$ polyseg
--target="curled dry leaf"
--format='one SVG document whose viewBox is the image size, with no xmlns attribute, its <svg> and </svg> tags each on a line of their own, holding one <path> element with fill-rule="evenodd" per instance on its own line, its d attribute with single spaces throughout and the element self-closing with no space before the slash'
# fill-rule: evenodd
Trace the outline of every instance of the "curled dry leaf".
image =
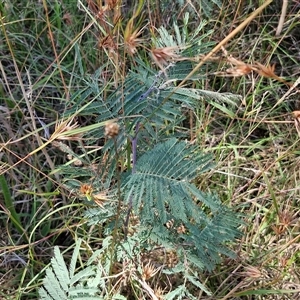
<svg viewBox="0 0 300 300">
<path fill-rule="evenodd" d="M 100 192 L 95 194 L 93 194 L 93 200 L 99 207 L 104 208 L 103 203 L 109 200 L 110 200 L 107 195 L 105 191 Z"/>
<path fill-rule="evenodd" d="M 248 74 L 253 70 L 251 66 L 246 64 L 242 65 L 240 65 L 233 68 L 230 68 L 226 70 L 226 75 L 224 76 L 229 76 L 236 77 L 243 76 Z"/>
<path fill-rule="evenodd" d="M 127 52 L 131 55 L 135 54 L 137 52 L 137 48 L 141 43 L 144 40 L 137 37 L 141 36 L 142 30 L 136 29 L 136 30 L 132 32 L 132 34 L 127 37 L 126 37 L 125 41 L 125 45 Z"/>
<path fill-rule="evenodd" d="M 225 63 L 228 63 L 232 65 L 232 67 L 227 69 L 225 72 L 223 71 L 213 73 L 213 75 L 225 77 L 237 77 L 246 75 L 253 71 L 260 75 L 261 76 L 269 78 L 274 79 L 287 85 L 287 86 L 291 86 L 291 84 L 275 74 L 275 64 L 266 66 L 258 62 L 256 62 L 252 64 L 248 64 L 231 56 L 226 56 Z M 220 59 L 221 61 L 225 61 L 221 58 Z"/>
<path fill-rule="evenodd" d="M 80 186 L 79 193 L 87 198 L 87 200 L 92 201 L 94 201 L 99 207 L 104 208 L 103 206 L 104 202 L 106 202 L 112 200 L 112 199 L 107 196 L 107 192 L 105 191 L 100 192 L 96 193 L 92 193 L 94 192 L 92 185 L 87 184 L 83 184 Z"/>
<path fill-rule="evenodd" d="M 275 69 L 275 64 L 271 65 L 269 65 L 265 66 L 257 62 L 256 62 L 254 66 L 253 65 L 253 70 L 255 70 L 259 75 L 270 78 L 278 79 L 278 76 L 274 73 Z"/>
<path fill-rule="evenodd" d="M 152 277 L 156 275 L 160 270 L 162 267 L 163 266 L 158 267 L 158 268 L 154 266 L 155 265 L 150 262 L 149 261 L 146 265 L 142 265 L 142 278 L 147 281 L 148 280 Z"/>
<path fill-rule="evenodd" d="M 255 69 L 249 64 L 244 63 L 244 62 L 237 59 L 231 56 L 229 56 L 226 58 L 226 62 L 231 64 L 233 67 L 226 69 L 226 71 L 224 72 L 215 72 L 214 75 L 225 77 L 238 77 L 243 76 L 248 74 Z"/>
<path fill-rule="evenodd" d="M 145 27 L 141 28 L 136 28 L 135 29 L 133 20 L 131 18 L 127 24 L 125 29 L 124 36 L 124 43 L 126 51 L 131 55 L 135 54 L 137 50 L 137 47 L 142 46 L 143 39 L 138 37 L 142 34 L 142 33 Z"/>
<path fill-rule="evenodd" d="M 117 46 L 112 36 L 110 35 L 108 35 L 100 39 L 98 43 L 98 47 L 101 48 L 107 49 L 111 51 L 115 51 L 117 48 Z"/>
<path fill-rule="evenodd" d="M 88 200 L 91 200 L 92 198 L 93 187 L 90 185 L 86 184 L 82 184 L 79 191 L 80 193 L 81 194 L 85 196 Z"/>
<path fill-rule="evenodd" d="M 163 66 L 166 65 L 171 61 L 178 60 L 181 58 L 180 55 L 176 54 L 176 50 L 177 52 L 179 49 L 178 45 L 173 47 L 156 48 L 151 50 L 151 55 L 155 63 L 162 69 L 163 69 Z"/>
<path fill-rule="evenodd" d="M 51 134 L 50 140 L 56 140 L 54 139 L 61 140 L 81 140 L 81 134 L 72 134 L 71 136 L 70 131 L 71 131 L 77 128 L 80 125 L 76 122 L 72 122 L 74 121 L 74 118 L 69 119 L 60 121 L 58 121 L 55 125 L 55 130 L 52 135 Z"/>
</svg>

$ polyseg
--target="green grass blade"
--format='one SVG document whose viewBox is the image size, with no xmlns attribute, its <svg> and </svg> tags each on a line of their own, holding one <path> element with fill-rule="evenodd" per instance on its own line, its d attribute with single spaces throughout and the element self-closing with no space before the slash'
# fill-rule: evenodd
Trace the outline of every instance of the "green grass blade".
<svg viewBox="0 0 300 300">
<path fill-rule="evenodd" d="M 11 196 L 7 182 L 4 176 L 4 174 L 1 174 L 0 177 L 0 184 L 2 191 L 4 199 L 5 206 L 6 208 L 10 213 L 9 219 L 10 218 L 12 222 L 12 223 L 17 231 L 22 235 L 26 232 L 25 231 L 21 224 L 20 216 L 19 215 L 15 209 L 12 197 Z"/>
</svg>

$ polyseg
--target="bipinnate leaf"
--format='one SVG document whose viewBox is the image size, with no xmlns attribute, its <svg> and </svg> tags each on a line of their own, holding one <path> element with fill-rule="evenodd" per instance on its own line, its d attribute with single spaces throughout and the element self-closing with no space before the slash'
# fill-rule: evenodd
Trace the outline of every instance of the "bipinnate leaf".
<svg viewBox="0 0 300 300">
<path fill-rule="evenodd" d="M 58 247 L 54 247 L 54 256 L 51 260 L 51 267 L 46 268 L 46 276 L 43 281 L 43 285 L 39 290 L 39 295 L 41 300 L 57 300 L 82 299 L 80 300 L 89 299 L 103 299 L 95 296 L 99 293 L 99 289 L 98 285 L 101 280 L 100 271 L 93 265 L 88 266 L 75 273 L 75 268 L 81 243 L 81 239 L 78 239 L 70 263 L 70 272 L 69 272 L 63 257 Z"/>
<path fill-rule="evenodd" d="M 124 178 L 123 190 L 125 195 L 125 202 L 132 203 L 134 212 L 139 214 L 141 222 L 151 234 L 151 239 L 159 243 L 183 250 L 187 256 L 191 255 L 191 263 L 195 257 L 199 258 L 196 266 L 210 270 L 221 260 L 220 253 L 229 256 L 233 256 L 232 252 L 222 244 L 234 239 L 240 233 L 237 229 L 240 221 L 228 208 L 223 205 L 217 196 L 205 193 L 197 189 L 193 182 L 200 174 L 213 166 L 210 155 L 201 153 L 197 147 L 173 138 L 157 145 L 138 159 L 135 172 Z"/>
<path fill-rule="evenodd" d="M 76 243 L 76 245 L 73 252 L 69 268 L 69 273 L 71 279 L 74 275 L 76 266 L 77 259 L 78 257 L 82 239 L 78 239 Z"/>
<path fill-rule="evenodd" d="M 51 297 L 45 299 L 62 299 L 60 300 L 68 299 L 66 292 L 63 290 L 60 284 L 60 283 L 52 270 L 52 268 L 48 268 L 47 270 L 46 268 L 46 276 L 43 283 L 44 283 L 44 287 L 47 291 L 48 293 Z"/>
<path fill-rule="evenodd" d="M 204 215 L 196 206 L 192 198 L 193 191 L 189 182 L 196 178 L 203 170 L 207 170 L 213 166 L 210 155 L 201 153 L 194 146 L 190 146 L 185 142 L 179 142 L 177 139 L 173 138 L 159 144 L 138 159 L 136 169 L 136 173 L 128 175 L 124 182 L 123 186 L 126 197 L 126 201 L 132 201 L 136 211 L 141 211 L 143 221 L 159 219 L 162 223 L 166 222 L 168 217 L 173 217 L 185 221 L 191 218 L 203 219 Z"/>
<path fill-rule="evenodd" d="M 68 291 L 68 286 L 70 282 L 69 273 L 63 257 L 58 247 L 56 246 L 55 245 L 54 252 L 54 256 L 51 260 L 51 262 L 55 275 L 57 278 L 60 284 L 60 285 L 64 291 Z"/>
</svg>

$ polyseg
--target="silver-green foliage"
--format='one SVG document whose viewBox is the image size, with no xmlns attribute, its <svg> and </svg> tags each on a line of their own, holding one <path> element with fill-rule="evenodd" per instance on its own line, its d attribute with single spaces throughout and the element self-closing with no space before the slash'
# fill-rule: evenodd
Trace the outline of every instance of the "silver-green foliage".
<svg viewBox="0 0 300 300">
<path fill-rule="evenodd" d="M 101 280 L 103 280 L 99 274 L 99 269 L 94 265 L 89 265 L 77 272 L 76 271 L 76 265 L 80 248 L 81 240 L 78 240 L 75 248 L 68 268 L 58 247 L 54 247 L 54 256 L 51 260 L 51 267 L 46 268 L 46 276 L 43 281 L 43 285 L 39 290 L 39 295 L 41 300 L 65 300 L 78 299 L 82 300 L 89 299 L 89 300 L 96 299 L 104 299 L 99 296 L 99 285 Z"/>
<path fill-rule="evenodd" d="M 192 183 L 198 176 L 211 168 L 211 155 L 201 153 L 197 147 L 173 138 L 157 145 L 138 159 L 135 172 L 127 174 L 124 178 L 123 182 L 124 202 L 128 203 L 132 202 L 134 210 L 140 217 L 144 230 L 150 232 L 150 239 L 166 244 L 170 247 L 183 250 L 190 261 L 197 264 L 201 268 L 212 270 L 216 263 L 220 261 L 220 253 L 230 256 L 234 254 L 222 245 L 239 234 L 236 228 L 240 221 L 233 212 L 222 204 L 217 196 L 202 192 Z M 185 228 L 185 232 L 179 232 L 175 229 L 182 224 Z M 172 228 L 166 228 L 166 223 L 172 219 Z"/>
<path fill-rule="evenodd" d="M 103 241 L 102 248 L 96 254 L 102 258 L 104 267 L 107 272 L 112 261 L 107 258 L 114 230 L 117 226 L 124 236 L 115 246 L 115 261 L 121 261 L 125 257 L 132 261 L 144 251 L 159 245 L 176 250 L 178 256 L 182 261 L 199 270 L 212 270 L 221 258 L 220 253 L 232 257 L 233 253 L 224 245 L 239 235 L 238 227 L 241 222 L 235 213 L 223 204 L 216 195 L 200 191 L 195 184 L 200 175 L 213 167 L 211 156 L 202 152 L 199 148 L 184 141 L 185 132 L 176 130 L 182 123 L 185 117 L 183 111 L 187 109 L 196 112 L 205 101 L 224 112 L 231 111 L 240 98 L 236 95 L 219 93 L 187 86 L 178 88 L 178 83 L 182 80 L 193 70 L 194 64 L 193 60 L 182 61 L 170 63 L 163 71 L 155 71 L 142 61 L 136 60 L 137 67 L 129 72 L 123 84 L 105 98 L 99 83 L 100 70 L 90 80 L 85 79 L 86 89 L 73 93 L 71 114 L 78 110 L 86 101 L 92 99 L 89 106 L 81 111 L 82 115 L 96 117 L 96 121 L 119 119 L 121 129 L 115 143 L 111 140 L 107 141 L 102 150 L 102 158 L 106 162 L 99 171 L 98 175 L 101 180 L 94 181 L 94 188 L 109 189 L 112 198 L 116 196 L 118 189 L 116 169 L 116 150 L 119 157 L 127 157 L 129 164 L 128 171 L 121 174 L 120 191 L 122 196 L 100 207 L 87 209 L 85 216 L 91 225 L 102 224 L 107 247 Z M 55 256 L 52 260 L 52 269 L 47 269 L 43 287 L 40 291 L 41 299 L 91 299 L 95 297 L 101 298 L 100 287 L 106 286 L 98 270 L 91 265 L 75 274 L 76 259 L 79 249 L 73 252 L 69 271 L 59 251 L 55 248 Z M 211 44 L 206 44 L 199 38 L 189 42 L 175 23 L 176 41 L 177 45 L 183 42 L 188 44 L 184 51 L 184 56 L 193 56 L 208 50 Z M 184 284 L 169 293 L 166 299 L 185 297 L 192 298 Z M 75 167 L 62 166 L 61 170 L 66 173 L 69 179 L 87 177 L 88 173 L 78 172 Z M 183 268 L 179 271 L 186 280 L 198 288 L 206 290 L 193 274 Z M 128 217 L 133 214 L 139 218 L 139 224 L 130 236 L 127 231 L 131 225 Z M 161 39 L 159 43 L 167 46 L 173 39 L 161 28 Z M 89 133 L 94 139 L 105 139 L 104 131 L 100 130 Z M 200 72 L 189 79 L 196 82 L 205 75 Z M 133 166 L 129 163 L 133 155 Z M 121 200 L 121 211 L 117 208 Z"/>
</svg>

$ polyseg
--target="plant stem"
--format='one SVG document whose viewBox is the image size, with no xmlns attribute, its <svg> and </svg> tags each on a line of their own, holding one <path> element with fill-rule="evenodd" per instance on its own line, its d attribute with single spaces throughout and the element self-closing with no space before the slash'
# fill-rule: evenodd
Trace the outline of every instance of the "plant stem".
<svg viewBox="0 0 300 300">
<path fill-rule="evenodd" d="M 137 146 L 138 134 L 140 126 L 140 123 L 137 123 L 135 130 L 135 135 L 132 139 L 131 137 L 132 151 L 133 160 L 132 167 L 132 173 L 133 175 L 136 171 L 137 152 Z M 124 226 L 125 227 L 124 232 L 124 236 L 125 240 L 126 240 L 128 232 L 129 221 L 130 215 L 132 208 L 132 195 L 131 193 L 129 200 L 128 209 L 126 218 Z"/>
<path fill-rule="evenodd" d="M 115 221 L 115 224 L 112 236 L 112 243 L 110 249 L 110 262 L 109 275 L 112 275 L 113 269 L 113 261 L 114 261 L 113 257 L 116 252 L 115 249 L 118 238 L 119 233 L 118 231 L 119 227 L 118 225 L 121 212 L 121 183 L 120 172 L 118 166 L 119 156 L 118 154 L 117 139 L 115 136 L 113 139 L 116 155 L 115 153 L 116 163 L 116 170 L 117 190 L 118 204 Z M 110 278 L 109 283 L 109 290 L 111 290 L 111 287 L 112 283 Z"/>
</svg>

